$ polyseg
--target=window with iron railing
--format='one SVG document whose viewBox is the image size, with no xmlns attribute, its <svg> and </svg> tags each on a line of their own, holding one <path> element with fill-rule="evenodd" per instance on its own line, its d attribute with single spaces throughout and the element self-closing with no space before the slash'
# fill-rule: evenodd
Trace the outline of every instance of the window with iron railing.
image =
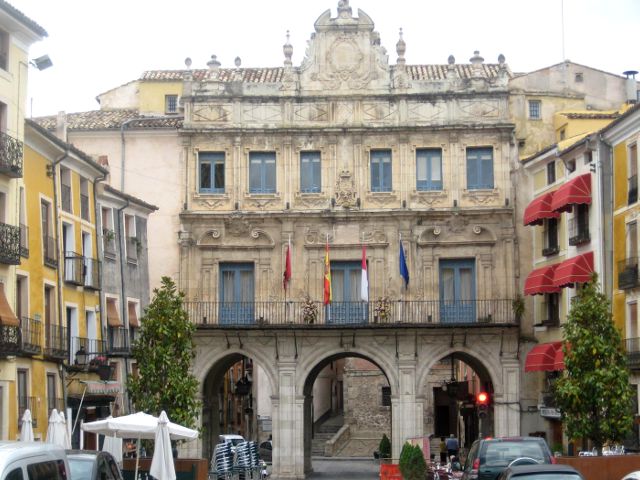
<svg viewBox="0 0 640 480">
<path fill-rule="evenodd" d="M 581 204 L 574 207 L 575 211 L 574 217 L 569 220 L 569 245 L 575 246 L 586 243 L 590 241 L 589 222 L 589 205 Z"/>
<path fill-rule="evenodd" d="M 89 199 L 88 195 L 82 194 L 81 193 L 80 197 L 81 217 L 83 220 L 90 221 L 90 212 Z"/>
<path fill-rule="evenodd" d="M 116 235 L 114 230 L 103 228 L 103 251 L 106 257 L 115 258 L 116 254 Z"/>
<path fill-rule="evenodd" d="M 72 206 L 71 189 L 71 185 L 61 184 L 61 204 L 62 208 L 65 212 L 72 213 Z"/>
<path fill-rule="evenodd" d="M 3 132 L 0 132 L 0 172 L 12 178 L 21 178 L 23 175 L 23 143 L 19 140 Z"/>
<path fill-rule="evenodd" d="M 633 288 L 639 285 L 639 280 L 638 257 L 631 257 L 619 262 L 618 263 L 618 288 L 622 290 Z"/>
<path fill-rule="evenodd" d="M 558 220 L 554 218 L 544 219 L 544 224 L 543 239 L 544 243 L 543 246 L 542 255 L 547 256 L 553 255 L 559 252 L 558 233 Z"/>
<path fill-rule="evenodd" d="M 74 252 L 65 252 L 64 273 L 64 281 L 70 283 L 77 285 L 83 285 L 84 271 L 84 257 L 81 255 Z"/>
<path fill-rule="evenodd" d="M 11 265 L 20 265 L 20 227 L 13 225 L 9 225 L 4 223 L 0 223 L 0 263 Z"/>
<path fill-rule="evenodd" d="M 57 267 L 57 259 L 55 245 L 55 240 L 52 236 L 44 235 L 43 238 L 43 261 L 45 265 L 55 268 Z"/>
<path fill-rule="evenodd" d="M 25 258 L 29 258 L 29 230 L 28 225 L 20 224 L 20 255 Z"/>
<path fill-rule="evenodd" d="M 42 353 L 42 322 L 36 319 L 25 317 L 20 318 L 21 326 L 21 336 L 22 344 L 21 349 L 23 353 L 36 355 Z"/>
</svg>

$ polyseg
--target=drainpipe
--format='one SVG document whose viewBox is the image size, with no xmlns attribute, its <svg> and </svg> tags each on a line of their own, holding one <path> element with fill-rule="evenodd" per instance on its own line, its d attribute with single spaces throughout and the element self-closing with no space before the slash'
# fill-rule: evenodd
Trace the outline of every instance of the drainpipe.
<svg viewBox="0 0 640 480">
<path fill-rule="evenodd" d="M 603 227 L 604 239 L 601 246 L 602 257 L 604 264 L 604 278 L 600 279 L 605 294 L 610 298 L 613 291 L 613 217 L 606 218 L 607 212 L 613 213 L 613 164 L 612 145 L 604 139 L 604 135 L 600 132 L 599 139 L 602 144 L 598 149 L 598 156 L 596 168 L 600 167 L 600 198 L 604 201 L 602 192 L 609 192 L 606 200 L 607 204 L 603 201 L 600 210 L 603 221 L 602 223 Z"/>
<path fill-rule="evenodd" d="M 124 247 L 126 244 L 126 239 L 124 235 L 125 231 L 123 227 L 122 216 L 123 211 L 130 206 L 130 201 L 127 199 L 124 206 L 117 210 L 117 223 L 120 240 L 120 265 L 121 287 L 122 318 L 124 319 L 126 311 L 128 313 L 126 296 L 125 273 L 125 265 L 126 259 L 124 255 Z M 130 373 L 130 365 L 129 357 L 124 358 L 125 368 L 125 382 L 127 384 Z M 122 394 L 126 396 L 128 411 L 131 412 L 131 406 L 129 397 L 126 393 L 125 389 Z M 123 396 L 123 403 L 125 399 Z"/>
</svg>

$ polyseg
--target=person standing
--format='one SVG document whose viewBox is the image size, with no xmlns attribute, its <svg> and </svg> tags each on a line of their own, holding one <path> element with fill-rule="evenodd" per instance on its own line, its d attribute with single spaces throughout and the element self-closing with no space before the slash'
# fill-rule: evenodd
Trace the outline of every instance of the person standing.
<svg viewBox="0 0 640 480">
<path fill-rule="evenodd" d="M 447 463 L 447 448 L 445 440 L 445 437 L 441 437 L 440 440 L 440 462 L 444 464 L 445 463 Z"/>
<path fill-rule="evenodd" d="M 457 457 L 459 449 L 459 444 L 458 440 L 454 434 L 450 434 L 450 437 L 446 439 L 446 444 L 447 454 L 450 459 L 451 456 L 455 456 Z"/>
</svg>

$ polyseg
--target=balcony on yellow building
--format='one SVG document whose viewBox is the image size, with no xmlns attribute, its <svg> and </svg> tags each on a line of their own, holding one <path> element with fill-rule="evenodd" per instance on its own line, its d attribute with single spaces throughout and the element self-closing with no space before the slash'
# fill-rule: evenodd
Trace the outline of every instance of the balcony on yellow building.
<svg viewBox="0 0 640 480">
<path fill-rule="evenodd" d="M 0 263 L 11 265 L 20 265 L 20 255 L 21 251 L 20 246 L 20 227 L 4 223 L 0 223 Z"/>
<path fill-rule="evenodd" d="M 640 284 L 638 264 L 638 257 L 631 257 L 618 262 L 618 289 L 624 290 L 636 287 Z"/>
<path fill-rule="evenodd" d="M 68 336 L 67 329 L 65 326 L 54 324 L 46 324 L 46 334 L 45 355 L 50 358 L 57 360 L 63 360 L 68 358 L 68 347 L 67 342 Z"/>
<path fill-rule="evenodd" d="M 21 178 L 23 175 L 23 142 L 14 138 L 6 133 L 0 131 L 0 173 L 8 176 L 12 178 Z"/>
<path fill-rule="evenodd" d="M 43 235 L 43 258 L 44 264 L 52 268 L 57 268 L 57 257 L 55 245 L 55 238 L 51 236 L 47 235 Z"/>
</svg>

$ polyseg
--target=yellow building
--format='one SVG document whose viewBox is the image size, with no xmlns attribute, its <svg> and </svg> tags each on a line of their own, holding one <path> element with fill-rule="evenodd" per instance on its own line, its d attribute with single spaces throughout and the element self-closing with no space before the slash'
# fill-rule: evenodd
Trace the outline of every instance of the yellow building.
<svg viewBox="0 0 640 480">
<path fill-rule="evenodd" d="M 18 423 L 17 412 L 17 383 L 21 372 L 15 367 L 20 338 L 20 313 L 16 304 L 16 267 L 21 261 L 21 249 L 24 245 L 19 215 L 22 195 L 24 115 L 29 65 L 28 47 L 48 35 L 43 28 L 6 2 L 0 2 L 0 9 L 0 440 L 16 438 Z M 43 62 L 32 62 L 41 69 Z"/>
<path fill-rule="evenodd" d="M 81 380 L 89 380 L 87 376 L 66 367 L 76 365 L 79 357 L 84 365 L 93 356 L 105 353 L 99 312 L 100 264 L 98 258 L 94 187 L 97 180 L 104 179 L 107 171 L 81 152 L 30 121 L 26 120 L 25 149 L 24 208 L 21 212 L 21 219 L 28 227 L 28 249 L 23 252 L 25 258 L 16 272 L 17 284 L 17 297 L 16 312 L 21 320 L 22 340 L 16 358 L 16 391 L 9 403 L 10 438 L 16 438 L 19 415 L 28 407 L 33 413 L 35 435 L 45 439 L 48 415 L 53 408 L 66 408 L 69 394 Z"/>
</svg>

